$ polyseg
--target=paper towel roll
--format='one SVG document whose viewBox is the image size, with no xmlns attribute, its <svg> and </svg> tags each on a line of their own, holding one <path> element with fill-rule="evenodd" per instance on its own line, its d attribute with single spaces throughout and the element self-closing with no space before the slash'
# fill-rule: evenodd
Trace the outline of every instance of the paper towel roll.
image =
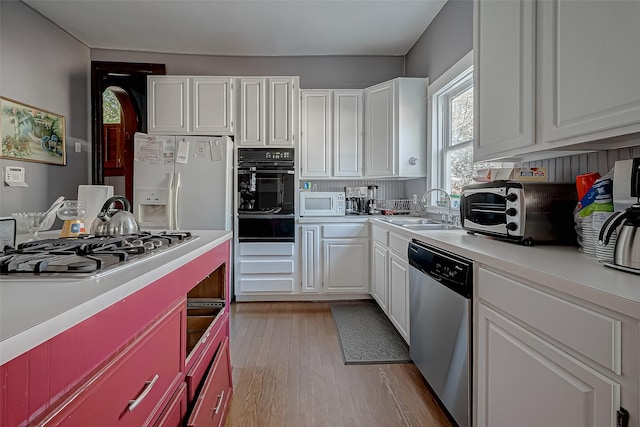
<svg viewBox="0 0 640 427">
<path fill-rule="evenodd" d="M 114 190 L 113 186 L 101 185 L 78 185 L 78 194 L 77 199 L 85 202 L 86 210 L 84 221 L 86 232 L 89 233 L 92 222 L 97 216 L 105 202 L 114 195 Z"/>
</svg>

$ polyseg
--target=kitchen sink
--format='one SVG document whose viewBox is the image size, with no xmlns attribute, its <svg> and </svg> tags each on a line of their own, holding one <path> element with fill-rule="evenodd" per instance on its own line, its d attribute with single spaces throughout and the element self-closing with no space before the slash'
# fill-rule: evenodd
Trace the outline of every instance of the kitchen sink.
<svg viewBox="0 0 640 427">
<path fill-rule="evenodd" d="M 438 223 L 419 223 L 417 224 L 405 224 L 401 226 L 411 230 L 417 231 L 430 230 L 455 230 L 460 228 L 453 225 Z"/>
<path fill-rule="evenodd" d="M 432 220 L 421 218 L 414 218 L 392 219 L 386 218 L 380 220 L 394 225 L 406 226 L 415 225 L 438 225 L 441 223 Z"/>
</svg>

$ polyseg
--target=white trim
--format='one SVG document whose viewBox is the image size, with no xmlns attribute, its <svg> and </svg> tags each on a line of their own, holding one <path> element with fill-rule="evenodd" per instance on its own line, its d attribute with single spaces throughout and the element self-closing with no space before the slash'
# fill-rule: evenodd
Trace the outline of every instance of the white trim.
<svg viewBox="0 0 640 427">
<path fill-rule="evenodd" d="M 442 74 L 438 79 L 431 83 L 428 87 L 428 92 L 429 102 L 431 102 L 431 96 L 438 91 L 448 84 L 457 77 L 473 65 L 473 51 L 471 51 L 463 57 L 455 64 Z"/>
<path fill-rule="evenodd" d="M 468 69 L 473 66 L 473 49 L 463 57 L 455 64 L 446 71 L 437 79 L 429 85 L 427 91 L 428 95 L 427 100 L 428 104 L 427 123 L 427 145 L 429 166 L 433 166 L 433 140 L 438 136 L 433 134 L 438 130 L 433 128 L 433 109 L 432 95 L 440 90 Z M 428 167 L 429 172 L 426 178 L 426 190 L 434 188 L 434 183 L 438 182 L 437 172 L 437 167 Z"/>
</svg>

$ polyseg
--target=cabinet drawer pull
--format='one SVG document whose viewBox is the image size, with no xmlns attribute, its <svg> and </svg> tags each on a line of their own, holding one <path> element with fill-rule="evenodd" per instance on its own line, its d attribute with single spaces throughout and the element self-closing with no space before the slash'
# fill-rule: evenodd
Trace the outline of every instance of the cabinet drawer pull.
<svg viewBox="0 0 640 427">
<path fill-rule="evenodd" d="M 224 389 L 223 391 L 222 389 L 221 394 L 218 395 L 218 400 L 213 412 L 212 417 L 218 414 L 219 411 L 223 401 L 224 395 Z"/>
<path fill-rule="evenodd" d="M 159 378 L 157 373 L 152 380 L 145 382 L 145 388 L 139 396 L 134 400 L 129 401 L 128 409 L 131 413 L 144 399 L 149 393 Z"/>
</svg>

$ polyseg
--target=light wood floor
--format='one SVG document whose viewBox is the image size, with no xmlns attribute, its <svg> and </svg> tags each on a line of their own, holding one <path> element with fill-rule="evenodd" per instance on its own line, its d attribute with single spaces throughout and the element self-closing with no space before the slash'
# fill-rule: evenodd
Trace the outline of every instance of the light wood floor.
<svg viewBox="0 0 640 427">
<path fill-rule="evenodd" d="M 298 302 L 279 303 L 234 303 L 231 308 L 231 355 L 234 391 L 226 427 L 281 426 L 291 427 L 306 426 L 332 427 L 339 426 L 421 426 L 451 426 L 435 402 L 417 368 L 412 364 L 362 365 L 344 365 L 334 325 L 328 303 Z"/>
</svg>

